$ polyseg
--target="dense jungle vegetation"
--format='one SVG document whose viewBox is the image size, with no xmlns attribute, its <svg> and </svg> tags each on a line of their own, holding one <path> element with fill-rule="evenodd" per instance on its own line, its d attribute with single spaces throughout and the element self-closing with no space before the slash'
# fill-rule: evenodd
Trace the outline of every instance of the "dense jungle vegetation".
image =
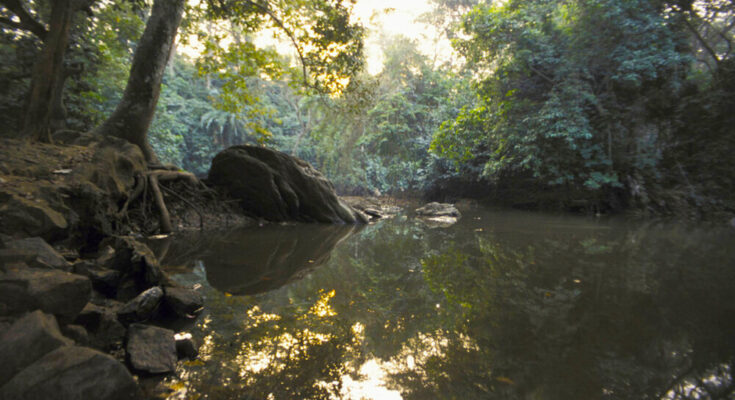
<svg viewBox="0 0 735 400">
<path fill-rule="evenodd" d="M 424 195 L 435 198 L 477 197 L 520 207 L 603 211 L 638 210 L 644 213 L 676 214 L 695 217 L 735 212 L 735 52 L 735 4 L 728 0 L 431 0 L 435 9 L 421 18 L 452 42 L 455 54 L 423 55 L 416 40 L 398 36 L 382 37 L 383 71 L 371 75 L 364 69 L 363 36 L 372 33 L 350 20 L 351 3 L 339 0 L 206 1 L 188 4 L 164 73 L 161 94 L 147 136 L 159 159 L 204 176 L 215 153 L 237 143 L 260 143 L 307 160 L 327 175 L 342 194 Z M 27 134 L 32 78 L 48 40 L 43 21 L 52 21 L 61 3 L 78 4 L 67 25 L 68 38 L 59 76 L 61 90 L 55 90 L 50 130 L 93 131 L 109 117 L 123 97 L 134 52 L 151 12 L 151 3 L 140 0 L 72 1 L 2 0 L 0 6 L 0 136 Z M 257 33 L 265 28 L 280 29 L 283 39 L 294 44 L 296 51 L 284 56 L 276 46 L 258 46 Z M 182 51 L 194 42 L 200 43 L 198 52 Z"/>
</svg>

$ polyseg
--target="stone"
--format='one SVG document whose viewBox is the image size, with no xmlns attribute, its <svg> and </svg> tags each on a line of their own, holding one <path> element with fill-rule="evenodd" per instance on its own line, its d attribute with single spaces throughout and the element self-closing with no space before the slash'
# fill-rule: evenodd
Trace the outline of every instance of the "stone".
<svg viewBox="0 0 735 400">
<path fill-rule="evenodd" d="M 57 270 L 47 270 L 28 268 L 12 269 L 0 275 L 0 305 L 4 305 L 7 314 L 20 314 L 24 312 L 39 309 L 50 314 L 54 314 L 61 323 L 72 322 L 90 299 L 92 287 L 89 279 L 83 276 Z"/>
<path fill-rule="evenodd" d="M 415 210 L 416 214 L 423 217 L 453 217 L 457 218 L 461 217 L 461 213 L 452 204 L 444 203 L 431 202 Z"/>
<path fill-rule="evenodd" d="M 96 328 L 92 333 L 90 339 L 90 345 L 95 348 L 107 352 L 122 348 L 124 338 L 126 337 L 127 331 L 124 325 L 120 322 L 115 314 L 110 312 L 105 312 L 100 318 L 100 320 Z"/>
<path fill-rule="evenodd" d="M 89 278 L 92 284 L 93 288 L 108 297 L 115 297 L 121 277 L 121 273 L 115 270 L 103 268 L 92 262 L 87 260 L 83 260 L 74 264 L 73 269 L 74 273 L 86 276 Z"/>
<path fill-rule="evenodd" d="M 200 293 L 192 289 L 177 287 L 173 287 L 169 286 L 164 288 L 165 295 L 164 298 L 164 302 L 167 308 L 171 310 L 175 314 L 181 317 L 189 317 L 202 309 L 203 305 L 203 299 Z"/>
<path fill-rule="evenodd" d="M 198 355 L 198 348 L 195 341 L 190 333 L 178 333 L 174 335 L 175 341 L 177 354 L 179 359 L 195 359 Z"/>
<path fill-rule="evenodd" d="M 144 321 L 152 318 L 156 312 L 164 296 L 164 292 L 161 288 L 156 286 L 144 291 L 124 305 L 117 313 L 121 322 L 126 323 Z"/>
<path fill-rule="evenodd" d="M 96 330 L 98 326 L 103 315 L 107 312 L 107 308 L 88 302 L 84 307 L 77 316 L 74 322 L 85 327 L 90 330 Z"/>
<path fill-rule="evenodd" d="M 86 399 L 105 400 L 128 400 L 141 399 L 143 396 L 136 382 L 124 365 L 110 356 L 89 348 L 74 346 L 64 346 L 45 355 L 18 374 L 0 389 L 0 399 L 49 400 L 82 400 Z"/>
<path fill-rule="evenodd" d="M 17 320 L 0 338 L 0 386 L 2 386 L 23 369 L 43 356 L 59 347 L 71 345 L 72 341 L 64 337 L 60 331 L 56 319 L 51 315 L 44 314 L 40 311 L 34 311 Z"/>
<path fill-rule="evenodd" d="M 25 236 L 39 236 L 49 239 L 57 238 L 63 236 L 68 229 L 69 225 L 64 215 L 47 204 L 47 202 L 41 199 L 28 199 L 15 194 L 5 193 L 0 193 L 0 232 L 12 235 L 22 234 Z"/>
<path fill-rule="evenodd" d="M 115 249 L 113 260 L 107 261 L 105 265 L 112 269 L 121 272 L 121 280 L 131 279 L 135 282 L 136 293 L 154 286 L 158 286 L 171 283 L 168 278 L 161 270 L 158 261 L 153 253 L 148 246 L 130 237 L 116 237 L 103 242 L 103 246 L 109 245 Z"/>
<path fill-rule="evenodd" d="M 90 342 L 89 334 L 85 328 L 80 325 L 70 324 L 65 326 L 61 329 L 64 336 L 68 338 L 73 340 L 77 344 L 83 346 L 87 346 Z"/>
<path fill-rule="evenodd" d="M 20 251 L 26 251 L 36 255 L 37 265 L 28 264 L 32 266 L 43 265 L 53 269 L 59 269 L 65 271 L 71 271 L 72 265 L 60 254 L 44 240 L 38 236 L 30 238 L 15 240 L 5 243 L 6 249 L 14 249 Z"/>
<path fill-rule="evenodd" d="M 126 349 L 131 366 L 136 370 L 153 374 L 174 372 L 177 359 L 176 345 L 173 331 L 158 327 L 140 324 L 131 324 L 129 328 L 127 344 Z"/>
<path fill-rule="evenodd" d="M 337 195 L 331 182 L 307 162 L 278 151 L 262 147 L 242 145 L 228 148 L 215 156 L 209 174 L 209 182 L 224 189 L 239 201 L 241 207 L 246 213 L 272 221 L 289 221 L 335 223 L 367 223 L 366 217 L 342 201 Z"/>
</svg>

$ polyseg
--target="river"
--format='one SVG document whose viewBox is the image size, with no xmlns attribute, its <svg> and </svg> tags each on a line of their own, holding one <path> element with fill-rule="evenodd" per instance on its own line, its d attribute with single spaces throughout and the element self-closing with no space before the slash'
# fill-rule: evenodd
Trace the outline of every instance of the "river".
<svg viewBox="0 0 735 400">
<path fill-rule="evenodd" d="M 175 280 L 188 285 L 200 284 L 205 300 L 205 310 L 188 329 L 201 344 L 199 360 L 182 362 L 175 376 L 166 379 L 171 399 L 680 399 L 734 398 L 733 363 L 735 352 L 735 232 L 725 228 L 644 221 L 555 215 L 475 208 L 465 210 L 458 224 L 437 228 L 406 214 L 365 227 L 306 225 L 289 226 L 269 225 L 230 232 L 179 237 L 154 249 L 166 253 L 163 263 Z"/>
</svg>

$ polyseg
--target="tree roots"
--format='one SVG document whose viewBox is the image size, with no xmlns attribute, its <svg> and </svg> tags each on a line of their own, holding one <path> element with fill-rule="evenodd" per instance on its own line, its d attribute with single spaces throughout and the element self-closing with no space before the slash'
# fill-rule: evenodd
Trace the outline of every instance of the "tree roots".
<svg viewBox="0 0 735 400">
<path fill-rule="evenodd" d="M 151 165 L 147 171 L 137 177 L 137 182 L 130 195 L 118 212 L 118 218 L 122 218 L 127 216 L 131 204 L 143 194 L 143 217 L 146 221 L 145 211 L 146 205 L 145 205 L 148 189 L 149 187 L 153 196 L 153 203 L 158 212 L 158 224 L 160 233 L 168 234 L 173 231 L 170 214 L 163 196 L 162 189 L 168 194 L 172 195 L 180 200 L 196 211 L 200 219 L 200 229 L 204 228 L 203 214 L 201 210 L 190 201 L 185 198 L 174 191 L 163 186 L 160 182 L 175 181 L 180 180 L 186 182 L 195 189 L 201 189 L 208 193 L 212 191 L 193 174 L 186 172 L 179 171 L 174 167 L 155 165 Z"/>
</svg>

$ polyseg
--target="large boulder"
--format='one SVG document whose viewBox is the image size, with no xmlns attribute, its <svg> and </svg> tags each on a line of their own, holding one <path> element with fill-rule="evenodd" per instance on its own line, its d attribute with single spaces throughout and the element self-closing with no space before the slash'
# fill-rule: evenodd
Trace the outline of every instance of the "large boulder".
<svg viewBox="0 0 735 400">
<path fill-rule="evenodd" d="M 18 194 L 13 194 L 4 192 L 0 192 L 0 232 L 13 235 L 36 236 L 42 236 L 48 239 L 62 237 L 69 227 L 69 223 L 63 214 L 49 204 L 49 202 L 42 198 L 34 197 L 28 198 Z"/>
<path fill-rule="evenodd" d="M 0 313 L 7 315 L 17 315 L 37 309 L 54 315 L 63 323 L 72 322 L 87 303 L 91 296 L 91 283 L 86 277 L 56 270 L 48 270 L 29 268 L 21 268 L 17 269 L 10 269 L 4 273 L 0 273 Z"/>
<path fill-rule="evenodd" d="M 305 161 L 268 148 L 242 145 L 231 147 L 219 153 L 213 160 L 209 175 L 210 182 L 223 188 L 240 201 L 240 205 L 247 213 L 272 221 L 289 221 L 335 223 L 367 223 L 366 217 L 349 206 L 338 197 L 331 182 Z"/>
<path fill-rule="evenodd" d="M 72 341 L 64 337 L 60 331 L 55 318 L 40 311 L 36 311 L 26 315 L 15 322 L 0 338 L 0 386 L 2 386 L 23 369 L 43 356 L 59 347 L 72 344 Z"/>
<path fill-rule="evenodd" d="M 5 243 L 6 249 L 29 252 L 35 255 L 34 266 L 40 266 L 67 271 L 71 271 L 71 264 L 43 239 L 39 237 L 33 237 L 22 239 L 9 241 Z"/>
<path fill-rule="evenodd" d="M 88 399 L 103 400 L 118 400 L 139 399 L 143 397 L 136 382 L 124 365 L 110 356 L 89 348 L 73 346 L 64 346 L 47 354 L 17 374 L 5 385 L 0 390 L 0 399 L 35 400 L 84 400 Z"/>
<path fill-rule="evenodd" d="M 153 374 L 173 372 L 175 369 L 177 358 L 177 353 L 174 332 L 164 328 L 140 324 L 131 324 L 128 331 L 128 338 L 126 348 L 131 366 L 136 370 Z"/>
</svg>

